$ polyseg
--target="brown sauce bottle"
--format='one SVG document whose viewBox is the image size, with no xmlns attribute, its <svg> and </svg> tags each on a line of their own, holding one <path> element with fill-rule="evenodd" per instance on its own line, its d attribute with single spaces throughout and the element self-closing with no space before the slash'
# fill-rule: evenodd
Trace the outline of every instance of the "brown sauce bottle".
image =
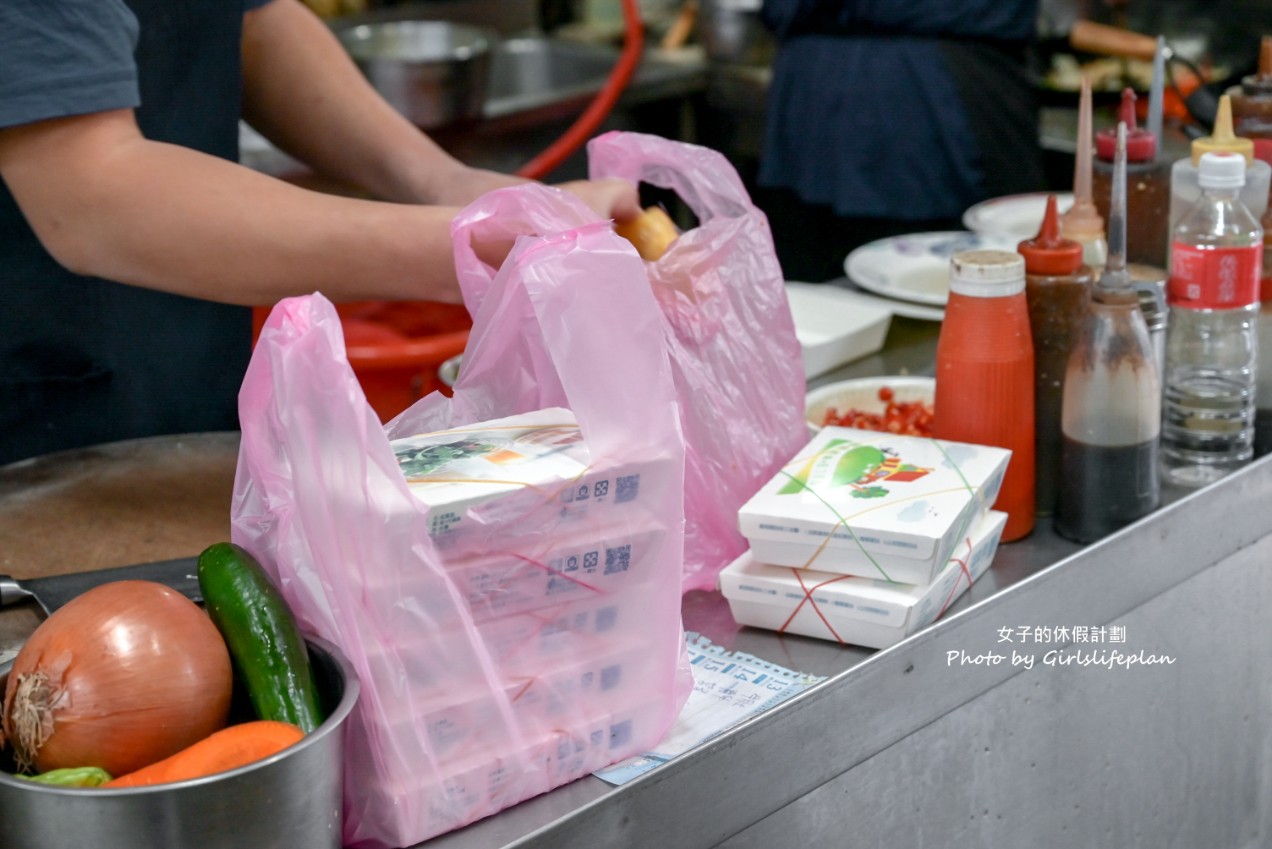
<svg viewBox="0 0 1272 849">
<path fill-rule="evenodd" d="M 1135 108 L 1136 97 L 1132 89 L 1128 88 L 1123 91 L 1119 120 L 1127 126 L 1126 165 L 1127 194 L 1126 217 L 1126 262 L 1166 267 L 1169 252 L 1168 223 L 1171 190 L 1170 183 L 1171 162 L 1157 157 L 1158 141 L 1150 131 L 1136 127 Z M 1102 131 L 1095 136 L 1097 157 L 1092 166 L 1092 186 L 1093 200 L 1105 221 L 1109 221 L 1116 129 Z"/>
<path fill-rule="evenodd" d="M 1230 96 L 1235 133 L 1240 137 L 1254 140 L 1254 156 L 1272 164 L 1272 36 L 1264 35 L 1261 40 L 1259 61 L 1256 73 L 1243 78 L 1241 84 L 1230 88 L 1226 93 Z"/>
<path fill-rule="evenodd" d="M 1083 263 L 1083 246 L 1077 241 L 1061 237 L 1055 195 L 1048 198 L 1044 217 L 1038 236 L 1019 243 L 1018 252 L 1025 258 L 1026 292 L 1034 349 L 1035 389 L 1035 449 L 1036 509 L 1039 516 L 1051 515 L 1055 507 L 1060 469 L 1061 408 L 1064 379 L 1077 334 L 1086 311 L 1094 276 L 1092 269 Z"/>
</svg>

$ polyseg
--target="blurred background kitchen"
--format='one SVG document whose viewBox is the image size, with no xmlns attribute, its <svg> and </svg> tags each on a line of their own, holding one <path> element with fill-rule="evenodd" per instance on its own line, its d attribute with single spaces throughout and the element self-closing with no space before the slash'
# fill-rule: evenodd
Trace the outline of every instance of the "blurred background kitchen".
<svg viewBox="0 0 1272 849">
<path fill-rule="evenodd" d="M 336 31 L 380 92 L 450 152 L 469 164 L 554 182 L 586 176 L 585 140 L 609 129 L 636 131 L 699 144 L 725 154 L 770 222 L 788 281 L 830 281 L 855 293 L 859 303 L 922 323 L 940 319 L 944 297 L 944 259 L 925 269 L 915 293 L 883 280 L 880 286 L 848 271 L 853 259 L 871 244 L 888 244 L 893 235 L 985 230 L 966 222 L 982 206 L 986 227 L 1008 212 L 992 199 L 1045 190 L 1060 195 L 1062 212 L 1073 199 L 1080 80 L 1085 74 L 1094 86 L 1093 131 L 1113 131 L 1123 88 L 1135 90 L 1141 127 L 1147 116 L 1158 35 L 1170 50 L 1157 157 L 1164 164 L 1189 156 L 1191 139 L 1210 134 L 1220 94 L 1258 72 L 1262 37 L 1272 35 L 1272 0 L 1023 0 L 977 7 L 998 21 L 1007 7 L 1036 16 L 1031 41 L 1018 60 L 1024 68 L 1028 127 L 1018 127 L 1020 82 L 1013 88 L 1012 143 L 997 150 L 998 165 L 1029 158 L 1027 173 L 964 190 L 943 214 L 887 221 L 892 231 L 835 220 L 823 231 L 792 213 L 791 191 L 758 185 L 777 47 L 775 36 L 761 23 L 760 0 L 304 0 Z M 463 310 L 434 304 L 342 305 L 351 362 L 385 420 L 416 399 L 452 383 L 471 320 Z M 311 188 L 345 194 L 350 188 L 320 180 L 242 125 L 242 161 L 251 167 Z M 959 18 L 942 0 L 916 0 L 858 8 L 849 0 L 823 7 L 871 15 L 891 14 L 921 28 L 925 12 L 947 22 Z M 683 230 L 695 224 L 686 205 L 676 196 L 642 186 L 642 201 L 664 206 Z M 1036 234 L 1041 203 L 1021 208 L 1031 216 L 1014 240 Z M 985 85 L 978 122 L 1004 93 L 999 86 Z M 900 346 L 913 322 L 894 322 L 889 348 Z M 808 132 L 813 161 L 834 145 Z M 642 24 L 639 40 L 625 22 L 636 9 Z M 403 337 L 421 349 L 406 363 Z M 914 208 L 933 201 L 931 184 Z M 959 83 L 966 99 L 968 72 Z M 893 370 L 916 364 L 884 363 Z M 940 282 L 941 294 L 924 288 Z"/>
<path fill-rule="evenodd" d="M 625 17 L 619 0 L 305 0 L 336 29 L 344 31 L 365 23 L 402 20 L 439 20 L 480 27 L 495 35 L 489 54 L 444 84 L 466 90 L 452 100 L 472 105 L 429 117 L 426 128 L 446 147 L 471 163 L 514 172 L 559 138 L 601 90 L 620 56 Z M 1152 38 L 1161 34 L 1181 61 L 1172 64 L 1176 88 L 1168 87 L 1162 141 L 1164 152 L 1186 153 L 1189 138 L 1202 132 L 1180 99 L 1204 85 L 1197 97 L 1203 121 L 1218 94 L 1257 69 L 1260 35 L 1272 33 L 1272 0 L 1039 0 L 1036 38 L 1027 62 L 1039 103 L 1038 142 L 1045 157 L 1047 188 L 1065 192 L 1072 188 L 1078 84 L 1082 73 L 1090 75 L 1096 92 L 1096 129 L 1113 124 L 1117 93 L 1128 84 L 1146 97 L 1152 72 L 1150 59 L 1108 55 L 1076 48 L 1069 38 L 1077 21 L 1095 21 Z M 760 0 L 638 0 L 645 29 L 643 60 L 599 128 L 648 132 L 703 144 L 727 155 L 752 188 L 763 143 L 764 117 L 775 44 L 759 20 Z M 290 163 L 249 135 L 245 140 L 244 161 L 267 172 L 289 174 Z M 576 152 L 551 173 L 552 180 L 583 176 L 585 157 Z"/>
</svg>

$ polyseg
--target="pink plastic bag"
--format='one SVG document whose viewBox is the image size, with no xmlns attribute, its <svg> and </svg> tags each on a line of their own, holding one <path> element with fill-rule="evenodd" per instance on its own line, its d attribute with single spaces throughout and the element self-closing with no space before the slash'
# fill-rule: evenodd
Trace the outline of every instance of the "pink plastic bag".
<svg viewBox="0 0 1272 849">
<path fill-rule="evenodd" d="M 467 236 L 476 221 L 497 221 L 511 210 L 534 210 L 545 237 L 521 237 L 499 273 L 485 281 L 454 400 L 431 394 L 384 428 L 366 401 L 345 356 L 341 327 L 333 306 L 318 294 L 284 301 L 273 310 L 261 334 L 240 393 L 242 438 L 232 511 L 232 536 L 271 569 L 304 629 L 338 645 L 361 677 L 362 695 L 346 730 L 345 843 L 354 847 L 404 847 L 468 823 L 655 745 L 670 727 L 693 685 L 684 654 L 679 585 L 683 545 L 683 446 L 659 314 L 638 255 L 604 223 L 576 226 L 588 217 L 558 191 L 535 186 L 499 191 L 476 202 L 457 221 L 457 253 L 468 258 Z M 557 487 L 529 487 L 467 509 L 458 540 L 439 531 L 405 479 L 389 439 L 555 407 L 572 411 L 591 456 L 585 472 Z"/>
<path fill-rule="evenodd" d="M 664 343 L 670 355 L 686 446 L 686 534 L 684 590 L 715 588 L 719 572 L 748 547 L 738 528 L 737 510 L 809 440 L 804 414 L 806 382 L 783 277 L 765 216 L 752 203 L 736 171 L 721 154 L 709 149 L 643 134 L 612 132 L 590 141 L 588 149 L 591 178 L 619 177 L 675 191 L 697 217 L 700 225 L 682 234 L 659 260 L 648 264 L 649 279 L 664 316 Z"/>
</svg>

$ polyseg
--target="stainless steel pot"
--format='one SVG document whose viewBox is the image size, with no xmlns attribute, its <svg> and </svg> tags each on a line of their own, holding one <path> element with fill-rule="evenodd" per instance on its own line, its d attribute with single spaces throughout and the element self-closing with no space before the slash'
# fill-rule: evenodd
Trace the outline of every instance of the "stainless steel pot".
<svg viewBox="0 0 1272 849">
<path fill-rule="evenodd" d="M 774 38 L 761 21 L 759 15 L 761 0 L 704 0 L 700 16 L 700 37 L 708 58 L 717 62 L 758 66 L 767 66 L 772 60 L 775 47 Z"/>
<path fill-rule="evenodd" d="M 382 96 L 413 123 L 425 130 L 473 120 L 481 116 L 488 90 L 491 55 L 497 36 L 492 30 L 448 22 L 422 20 L 402 20 L 364 24 L 337 31 L 337 36 L 358 67 Z"/>
<path fill-rule="evenodd" d="M 317 682 L 329 718 L 300 742 L 273 757 L 245 767 L 205 778 L 151 787 L 109 790 L 98 788 L 66 788 L 20 781 L 0 771 L 0 846 L 9 849 L 63 849 L 98 846 L 125 849 L 275 849 L 340 849 L 342 844 L 343 726 L 358 699 L 359 683 L 354 670 L 335 646 L 313 638 L 308 641 Z"/>
</svg>

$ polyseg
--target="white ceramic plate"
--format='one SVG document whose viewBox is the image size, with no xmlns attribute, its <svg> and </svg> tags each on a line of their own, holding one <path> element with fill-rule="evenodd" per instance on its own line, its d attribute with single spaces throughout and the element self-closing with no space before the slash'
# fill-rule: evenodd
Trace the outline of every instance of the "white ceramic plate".
<svg viewBox="0 0 1272 849">
<path fill-rule="evenodd" d="M 931 377 L 898 375 L 855 379 L 828 384 L 809 391 L 806 397 L 806 419 L 811 427 L 820 429 L 827 410 L 833 407 L 840 413 L 853 409 L 874 414 L 882 413 L 887 404 L 879 399 L 878 392 L 885 385 L 893 390 L 895 400 L 903 402 L 922 401 L 930 405 L 934 402 L 935 379 Z"/>
<path fill-rule="evenodd" d="M 804 362 L 806 377 L 811 378 L 825 373 L 839 366 L 876 352 L 882 348 L 891 322 L 891 312 L 884 306 L 863 302 L 847 290 L 827 284 L 815 284 L 787 281 L 786 289 Z"/>
<path fill-rule="evenodd" d="M 1000 238 L 1017 242 L 1035 237 L 1039 232 L 1045 211 L 1047 198 L 1051 193 L 1042 192 L 1004 196 L 987 200 L 970 207 L 963 215 L 962 222 L 969 230 L 986 236 Z M 1071 193 L 1056 193 L 1058 213 L 1063 214 L 1073 206 L 1074 198 Z"/>
<path fill-rule="evenodd" d="M 961 251 L 987 249 L 1015 250 L 1016 243 L 1004 239 L 984 236 L 968 231 L 948 231 L 944 232 L 909 234 L 871 242 L 852 251 L 845 260 L 845 271 L 850 280 L 862 288 L 885 297 L 931 306 L 944 306 L 948 299 L 949 285 L 949 263 L 952 255 Z"/>
</svg>

